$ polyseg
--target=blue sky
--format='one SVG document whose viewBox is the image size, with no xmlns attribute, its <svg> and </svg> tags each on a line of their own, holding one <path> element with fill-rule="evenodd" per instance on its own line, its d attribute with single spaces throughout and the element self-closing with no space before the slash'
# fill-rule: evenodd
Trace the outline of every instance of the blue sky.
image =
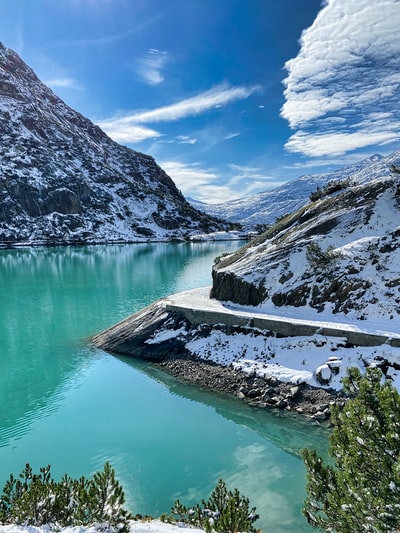
<svg viewBox="0 0 400 533">
<path fill-rule="evenodd" d="M 13 0 L 0 0 L 0 41 L 17 52 L 66 103 L 98 124 L 116 141 L 153 156 L 172 178 L 185 195 L 207 202 L 223 201 L 270 189 L 298 176 L 314 172 L 325 172 L 375 153 L 387 154 L 399 148 L 400 118 L 400 0 L 247 0 Z"/>
</svg>

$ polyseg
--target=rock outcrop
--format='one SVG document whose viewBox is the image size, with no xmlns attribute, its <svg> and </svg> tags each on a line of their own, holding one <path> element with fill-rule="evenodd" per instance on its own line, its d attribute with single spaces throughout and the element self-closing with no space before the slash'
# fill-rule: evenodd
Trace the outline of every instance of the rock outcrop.
<svg viewBox="0 0 400 533">
<path fill-rule="evenodd" d="M 186 201 L 169 176 L 160 168 L 152 157 L 117 144 L 88 119 L 70 108 L 37 78 L 35 74 L 16 53 L 0 44 L 0 223 L 0 245 L 6 246 L 20 243 L 33 244 L 57 244 L 111 242 L 131 242 L 181 239 L 194 234 L 227 229 L 228 225 L 195 209 Z"/>
</svg>

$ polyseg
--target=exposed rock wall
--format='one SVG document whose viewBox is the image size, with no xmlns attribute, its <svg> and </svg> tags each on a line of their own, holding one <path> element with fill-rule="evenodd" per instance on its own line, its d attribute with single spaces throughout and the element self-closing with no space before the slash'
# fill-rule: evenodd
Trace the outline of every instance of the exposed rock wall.
<svg viewBox="0 0 400 533">
<path fill-rule="evenodd" d="M 210 292 L 211 297 L 223 301 L 231 301 L 243 305 L 249 305 L 256 306 L 260 304 L 267 296 L 266 290 L 262 284 L 256 285 L 248 282 L 235 275 L 235 272 L 226 272 L 226 271 L 219 273 L 216 269 L 212 269 L 212 274 L 213 284 Z"/>
</svg>

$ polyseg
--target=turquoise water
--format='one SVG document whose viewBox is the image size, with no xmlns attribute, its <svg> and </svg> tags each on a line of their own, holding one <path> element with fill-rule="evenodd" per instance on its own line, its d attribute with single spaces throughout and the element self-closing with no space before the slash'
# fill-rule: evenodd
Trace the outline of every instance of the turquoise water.
<svg viewBox="0 0 400 533">
<path fill-rule="evenodd" d="M 220 243 L 123 245 L 67 248 L 40 248 L 0 251 L 0 487 L 11 473 L 19 473 L 27 461 L 36 469 L 50 463 L 54 475 L 89 476 L 109 460 L 114 467 L 126 493 L 127 505 L 132 512 L 156 516 L 168 511 L 177 498 L 187 505 L 207 497 L 220 477 L 249 497 L 261 516 L 260 527 L 271 532 L 310 531 L 300 512 L 304 497 L 305 471 L 297 452 L 304 446 L 326 447 L 326 432 L 294 418 L 247 407 L 238 401 L 209 393 L 178 382 L 152 365 L 126 358 L 109 355 L 91 346 L 89 337 L 164 295 L 211 283 L 211 265 L 215 256 L 238 248 L 238 243 Z"/>
</svg>

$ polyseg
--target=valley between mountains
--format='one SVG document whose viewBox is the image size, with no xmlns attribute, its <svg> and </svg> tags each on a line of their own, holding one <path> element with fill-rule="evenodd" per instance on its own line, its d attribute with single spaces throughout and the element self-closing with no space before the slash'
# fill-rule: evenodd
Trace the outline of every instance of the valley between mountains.
<svg viewBox="0 0 400 533">
<path fill-rule="evenodd" d="M 193 362 L 207 366 L 203 374 L 210 377 L 216 368 L 217 376 L 202 383 L 214 389 L 222 371 L 234 372 L 226 383 L 240 379 L 233 393 L 261 405 L 274 405 L 287 410 L 302 410 L 297 400 L 301 390 L 340 391 L 340 381 L 349 366 L 379 366 L 400 389 L 399 317 L 400 313 L 400 151 L 387 156 L 375 155 L 331 173 L 301 177 L 277 189 L 232 202 L 211 206 L 184 198 L 172 180 L 152 157 L 117 144 L 88 119 L 71 109 L 46 86 L 16 53 L 0 44 L 0 247 L 73 245 L 237 238 L 245 234 L 261 232 L 239 251 L 215 259 L 212 288 L 195 293 L 203 298 L 204 322 L 193 316 L 193 294 L 170 297 L 182 306 L 173 307 L 171 299 L 159 302 L 94 338 L 95 344 L 103 349 L 163 362 L 164 368 L 194 380 Z M 323 401 L 308 410 L 319 419 L 329 418 L 329 402 Z M 275 392 L 282 383 L 287 385 L 283 397 Z M 266 316 L 273 317 L 279 327 L 266 323 Z M 281 329 L 283 323 L 292 325 L 291 331 Z M 219 316 L 209 313 L 217 305 Z M 369 337 L 367 345 L 359 339 Z"/>
</svg>

